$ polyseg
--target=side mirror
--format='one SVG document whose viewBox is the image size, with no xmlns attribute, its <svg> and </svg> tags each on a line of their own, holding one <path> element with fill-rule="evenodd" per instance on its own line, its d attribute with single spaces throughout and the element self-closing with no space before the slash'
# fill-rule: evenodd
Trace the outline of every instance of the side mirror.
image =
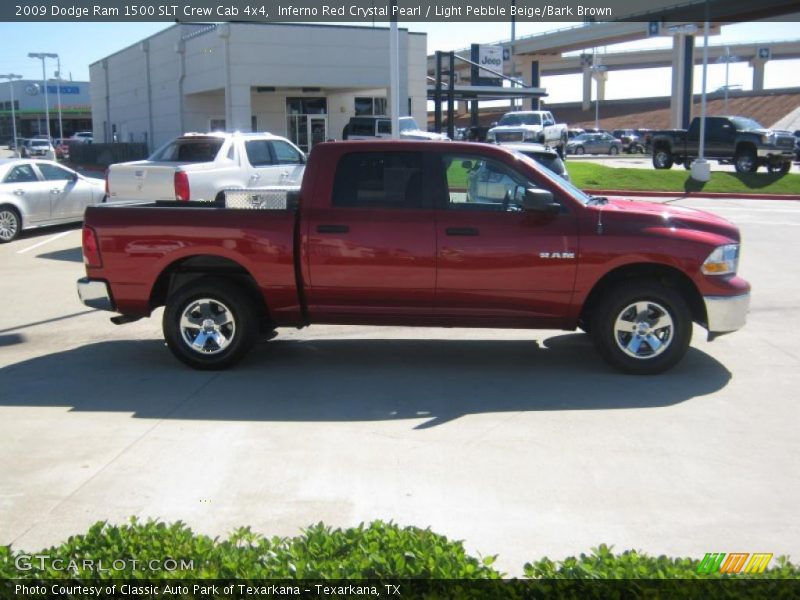
<svg viewBox="0 0 800 600">
<path fill-rule="evenodd" d="M 496 121 L 491 123 L 490 127 L 493 127 L 491 128 L 498 126 L 498 121 L 497 123 Z"/>
<path fill-rule="evenodd" d="M 523 203 L 523 208 L 527 211 L 548 214 L 558 214 L 561 209 L 561 205 L 555 201 L 551 191 L 537 188 L 527 188 L 525 192 Z"/>
<path fill-rule="evenodd" d="M 77 182 L 79 179 L 79 174 L 77 173 L 73 173 L 71 177 L 71 181 L 73 182 Z"/>
</svg>

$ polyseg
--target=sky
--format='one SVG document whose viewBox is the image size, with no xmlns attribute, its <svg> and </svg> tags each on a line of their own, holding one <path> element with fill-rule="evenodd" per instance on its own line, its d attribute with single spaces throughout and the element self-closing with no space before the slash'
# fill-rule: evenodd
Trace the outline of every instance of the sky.
<svg viewBox="0 0 800 600">
<path fill-rule="evenodd" d="M 41 60 L 26 57 L 29 52 L 55 52 L 61 56 L 62 78 L 85 81 L 89 79 L 89 64 L 139 41 L 168 27 L 170 23 L 0 23 L 0 35 L 3 51 L 0 55 L 0 74 L 15 73 L 30 79 L 41 79 Z M 488 43 L 510 39 L 510 24 L 493 22 L 481 23 L 400 23 L 403 28 L 428 34 L 428 53 L 466 48 L 472 43 Z M 606 99 L 663 96 L 670 94 L 670 68 L 609 72 L 606 87 Z M 800 39 L 800 23 L 752 22 L 723 26 L 721 35 L 711 37 L 710 44 Z M 543 76 L 542 83 L 549 93 L 547 101 L 553 103 L 579 100 L 581 96 L 581 75 Z M 765 84 L 767 88 L 800 86 L 800 60 L 773 60 L 766 65 Z M 729 84 L 751 90 L 752 70 L 746 63 L 732 63 L 729 70 Z M 516 35 L 520 37 L 578 24 L 562 23 L 518 23 Z M 671 39 L 664 37 L 606 47 L 610 51 L 671 46 Z M 708 75 L 708 91 L 714 90 L 725 84 L 725 67 L 720 64 L 711 64 Z M 701 74 L 699 66 L 695 71 L 695 90 L 700 91 Z M 48 76 L 54 76 L 55 64 L 48 60 Z M 702 44 L 701 36 L 698 40 L 698 49 Z"/>
</svg>

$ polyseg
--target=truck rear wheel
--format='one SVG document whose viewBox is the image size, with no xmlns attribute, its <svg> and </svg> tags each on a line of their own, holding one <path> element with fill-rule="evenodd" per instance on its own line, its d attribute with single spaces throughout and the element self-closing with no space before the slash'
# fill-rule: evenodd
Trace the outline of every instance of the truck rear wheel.
<svg viewBox="0 0 800 600">
<path fill-rule="evenodd" d="M 610 364 L 621 371 L 633 374 L 657 374 L 670 369 L 682 359 L 688 348 L 692 331 L 692 317 L 686 302 L 677 291 L 653 281 L 642 281 L 621 285 L 610 293 L 600 304 L 592 317 L 591 334 L 601 356 Z"/>
<path fill-rule="evenodd" d="M 652 161 L 655 169 L 670 169 L 674 163 L 674 159 L 670 151 L 664 148 L 656 148 L 653 154 Z"/>
<path fill-rule="evenodd" d="M 164 312 L 162 325 L 165 339 L 170 350 L 177 358 L 192 368 L 204 370 L 224 369 L 237 363 L 252 347 L 256 340 L 259 328 L 256 308 L 247 291 L 233 281 L 210 277 L 197 280 L 181 288 L 168 299 Z"/>
</svg>

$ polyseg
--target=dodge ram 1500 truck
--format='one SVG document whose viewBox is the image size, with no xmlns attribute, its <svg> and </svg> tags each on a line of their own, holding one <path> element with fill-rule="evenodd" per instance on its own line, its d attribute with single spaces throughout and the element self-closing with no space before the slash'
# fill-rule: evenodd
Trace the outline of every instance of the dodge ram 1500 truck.
<svg viewBox="0 0 800 600">
<path fill-rule="evenodd" d="M 766 166 L 769 172 L 787 173 L 791 167 L 794 139 L 790 132 L 774 131 L 764 128 L 754 120 L 742 117 L 706 117 L 704 156 L 722 163 L 733 163 L 738 174 L 756 172 L 760 166 Z M 700 118 L 694 118 L 688 130 L 669 130 L 652 132 L 651 137 L 653 152 L 652 162 L 656 169 L 669 169 L 674 164 L 683 164 L 686 169 L 690 169 L 692 161 L 699 156 Z"/>
<path fill-rule="evenodd" d="M 749 284 L 737 276 L 740 236 L 737 227 L 718 216 L 686 208 L 589 196 L 527 157 L 499 146 L 460 142 L 356 141 L 320 143 L 311 152 L 300 190 L 286 191 L 291 201 L 283 209 L 242 209 L 198 203 L 158 202 L 148 206 L 99 206 L 86 209 L 83 248 L 87 277 L 78 281 L 78 293 L 87 306 L 121 313 L 112 320 L 119 324 L 147 316 L 163 305 L 163 333 L 175 357 L 198 369 L 226 368 L 242 358 L 260 333 L 282 326 L 302 327 L 313 323 L 340 324 L 582 329 L 591 335 L 602 356 L 615 367 L 630 373 L 658 373 L 675 365 L 687 351 L 694 321 L 705 327 L 712 338 L 743 326 L 749 301 Z"/>
</svg>

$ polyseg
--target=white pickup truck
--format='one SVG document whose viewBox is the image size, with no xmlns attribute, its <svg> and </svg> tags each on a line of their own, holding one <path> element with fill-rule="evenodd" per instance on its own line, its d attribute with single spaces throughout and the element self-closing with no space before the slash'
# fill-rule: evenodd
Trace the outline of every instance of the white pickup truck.
<svg viewBox="0 0 800 600">
<path fill-rule="evenodd" d="M 506 113 L 498 123 L 487 132 L 486 142 L 531 142 L 544 144 L 557 150 L 562 157 L 565 153 L 568 136 L 568 124 L 557 124 L 551 112 L 547 111 L 518 111 Z"/>
<path fill-rule="evenodd" d="M 229 189 L 300 185 L 305 166 L 306 158 L 301 150 L 284 138 L 265 133 L 189 133 L 174 139 L 157 150 L 146 160 L 111 165 L 107 174 L 107 194 L 110 202 L 136 202 L 161 200 L 196 201 L 223 201 L 223 190 Z"/>
</svg>

